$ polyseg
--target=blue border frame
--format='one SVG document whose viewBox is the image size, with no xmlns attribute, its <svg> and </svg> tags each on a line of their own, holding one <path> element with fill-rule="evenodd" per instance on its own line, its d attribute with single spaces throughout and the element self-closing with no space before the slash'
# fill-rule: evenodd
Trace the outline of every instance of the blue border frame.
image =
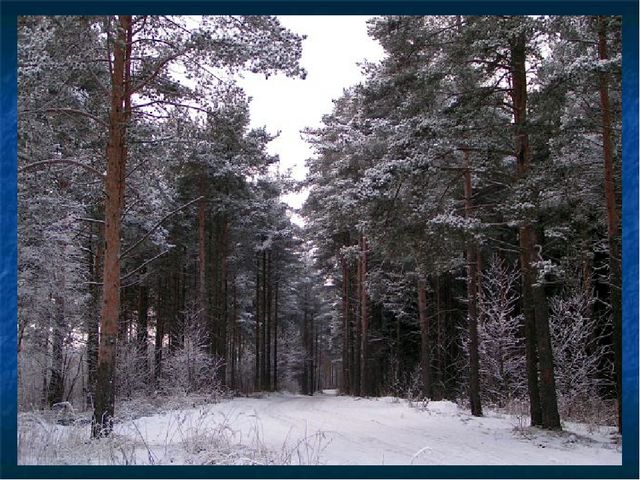
<svg viewBox="0 0 640 480">
<path fill-rule="evenodd" d="M 361 0 L 261 1 L 255 0 L 221 1 L 192 0 L 179 3 L 165 0 L 141 0 L 130 2 L 119 0 L 84 2 L 70 0 L 57 2 L 41 1 L 5 1 L 0 6 L 1 93 L 0 98 L 2 126 L 0 173 L 0 352 L 2 356 L 0 367 L 0 478 L 331 478 L 638 478 L 638 273 L 638 5 L 637 1 L 570 0 L 562 2 L 497 0 L 486 2 L 463 0 L 444 1 L 414 0 Z M 117 9 L 119 13 L 242 14 L 347 14 L 500 14 L 623 15 L 623 208 L 623 377 L 624 441 L 622 466 L 250 466 L 144 466 L 122 467 L 100 466 L 17 466 L 17 360 L 16 355 L 17 281 L 17 140 L 16 16 L 21 15 L 83 14 L 110 14 Z"/>
</svg>

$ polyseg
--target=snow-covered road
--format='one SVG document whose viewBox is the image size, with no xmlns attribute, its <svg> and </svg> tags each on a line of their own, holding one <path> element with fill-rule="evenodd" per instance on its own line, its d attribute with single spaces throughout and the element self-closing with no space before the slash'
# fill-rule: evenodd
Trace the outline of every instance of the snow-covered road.
<svg viewBox="0 0 640 480">
<path fill-rule="evenodd" d="M 198 408 L 139 418 L 135 422 L 136 434 L 144 436 L 147 444 L 154 450 L 185 438 L 185 433 L 223 431 L 232 444 L 279 452 L 279 458 L 289 460 L 293 463 L 348 464 L 474 464 L 621 464 L 621 449 L 610 442 L 607 428 L 589 434 L 584 426 L 571 424 L 561 433 L 542 432 L 536 429 L 519 429 L 526 420 L 490 412 L 484 418 L 474 418 L 451 402 L 431 402 L 422 409 L 409 406 L 406 401 L 391 398 L 365 399 L 341 396 L 329 392 L 310 396 L 276 394 L 258 398 L 239 398 Z M 132 430 L 126 421 L 117 428 L 123 435 Z"/>
</svg>

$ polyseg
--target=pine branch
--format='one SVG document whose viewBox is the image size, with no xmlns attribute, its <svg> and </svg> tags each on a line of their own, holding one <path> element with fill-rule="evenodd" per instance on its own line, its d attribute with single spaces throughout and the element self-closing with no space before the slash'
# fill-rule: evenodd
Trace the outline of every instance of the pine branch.
<svg viewBox="0 0 640 480">
<path fill-rule="evenodd" d="M 136 268 L 123 276 L 121 276 L 120 281 L 122 282 L 136 273 L 142 269 L 155 260 L 166 254 L 172 250 L 168 249 L 146 261 Z"/>
<path fill-rule="evenodd" d="M 201 196 L 189 202 L 174 210 L 166 215 L 151 228 L 147 233 L 124 252 L 120 255 L 120 259 L 124 258 L 132 251 L 148 238 L 154 231 L 162 225 L 162 223 L 176 213 L 180 211 L 205 197 Z"/>
<path fill-rule="evenodd" d="M 55 159 L 40 161 L 33 162 L 31 158 L 21 153 L 18 153 L 18 157 L 24 161 L 31 162 L 24 166 L 18 169 L 18 172 L 21 173 L 25 171 L 45 165 L 60 164 L 69 164 L 77 166 L 83 168 L 88 171 L 102 178 L 105 178 L 105 174 L 90 166 L 81 162 L 75 160 L 67 159 Z"/>
</svg>

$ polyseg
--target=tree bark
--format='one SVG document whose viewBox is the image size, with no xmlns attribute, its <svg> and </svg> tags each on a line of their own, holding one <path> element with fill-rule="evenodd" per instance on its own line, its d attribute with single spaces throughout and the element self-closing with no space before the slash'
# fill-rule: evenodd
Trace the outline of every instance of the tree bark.
<svg viewBox="0 0 640 480">
<path fill-rule="evenodd" d="M 431 348 L 429 338 L 429 322 L 427 306 L 426 287 L 426 281 L 421 277 L 418 282 L 418 306 L 420 327 L 421 341 L 420 359 L 422 382 L 422 391 L 425 398 L 432 398 L 431 371 Z"/>
<path fill-rule="evenodd" d="M 271 249 L 267 253 L 267 265 L 266 270 L 267 274 L 266 289 L 265 296 L 266 294 L 266 305 L 265 326 L 266 338 L 265 342 L 266 346 L 265 359 L 265 379 L 264 383 L 267 391 L 272 391 L 271 372 L 271 362 L 272 322 L 272 288 L 271 284 L 272 280 L 271 263 Z"/>
<path fill-rule="evenodd" d="M 95 253 L 90 260 L 90 277 L 93 283 L 91 286 L 91 308 L 87 318 L 87 392 L 89 399 L 89 404 L 93 407 L 95 400 L 96 381 L 98 357 L 100 310 L 101 291 L 99 285 L 102 279 L 100 272 L 103 267 L 102 262 L 104 246 L 104 239 L 103 224 L 100 225 L 96 239 Z"/>
<path fill-rule="evenodd" d="M 351 394 L 350 364 L 350 329 L 349 314 L 350 310 L 349 287 L 349 271 L 346 259 L 342 258 L 341 257 L 343 289 L 342 296 L 343 318 L 343 328 L 342 363 L 341 394 Z"/>
<path fill-rule="evenodd" d="M 472 416 L 482 416 L 482 409 L 480 395 L 479 339 L 478 338 L 478 257 L 477 248 L 474 240 L 469 240 L 467 248 L 467 289 L 468 311 L 469 345 L 469 359 L 470 363 L 469 380 L 469 395 Z M 469 159 L 469 150 L 464 150 L 465 161 L 464 178 L 465 209 L 465 213 L 468 219 L 473 215 L 472 186 Z"/>
<path fill-rule="evenodd" d="M 130 64 L 127 54 L 127 43 L 132 27 L 131 16 L 118 16 L 119 26 L 113 46 L 113 62 L 111 102 L 109 121 L 109 134 L 106 154 L 107 160 L 107 173 L 105 183 L 106 200 L 105 205 L 105 235 L 103 292 L 98 359 L 95 409 L 92 421 L 92 435 L 95 437 L 107 435 L 112 431 L 115 395 L 115 363 L 120 305 L 120 245 L 121 216 L 124 200 L 126 153 L 125 139 L 127 124 L 127 114 L 124 107 L 128 104 L 129 86 L 126 81 L 129 74 L 126 69 Z"/>
<path fill-rule="evenodd" d="M 232 277 L 232 318 L 230 348 L 230 359 L 231 363 L 230 367 L 230 387 L 233 391 L 237 389 L 236 380 L 236 372 L 238 340 L 238 320 L 239 312 L 237 298 L 237 288 L 235 272 Z"/>
<path fill-rule="evenodd" d="M 208 330 L 210 346 L 215 342 L 214 333 L 209 322 L 207 299 L 206 276 L 206 209 L 205 180 L 204 173 L 202 173 L 199 182 L 200 194 L 202 198 L 198 203 L 198 293 L 198 307 L 199 309 L 198 316 L 200 327 Z"/>
<path fill-rule="evenodd" d="M 361 362 L 360 385 L 360 394 L 364 396 L 369 395 L 368 370 L 368 330 L 369 324 L 368 297 L 366 289 L 367 263 L 367 253 L 368 245 L 366 237 L 363 234 L 360 241 L 361 247 L 361 257 L 360 280 L 359 278 L 361 295 L 360 299 L 361 309 Z"/>
<path fill-rule="evenodd" d="M 267 340 L 267 265 L 267 254 L 266 250 L 263 250 L 262 255 L 262 295 L 261 299 L 262 303 L 261 307 L 262 317 L 262 329 L 261 356 L 262 360 L 261 371 L 261 388 L 264 389 L 268 388 L 266 380 L 267 356 L 267 350 L 266 346 Z"/>
<path fill-rule="evenodd" d="M 521 265 L 523 286 L 523 299 L 526 328 L 527 367 L 532 425 L 540 425 L 549 429 L 561 429 L 557 405 L 553 359 L 550 340 L 547 301 L 543 285 L 536 284 L 533 262 L 536 242 L 531 220 L 526 220 L 520 230 Z M 526 36 L 520 33 L 511 43 L 511 65 L 512 87 L 511 92 L 514 111 L 514 119 L 516 139 L 517 174 L 520 179 L 528 174 L 530 159 L 530 152 L 527 119 L 526 46 Z M 539 385 L 534 361 L 536 348 L 540 367 L 540 381 Z"/>
<path fill-rule="evenodd" d="M 55 302 L 55 306 L 52 339 L 52 360 L 48 390 L 48 402 L 49 406 L 63 401 L 64 397 L 65 379 L 63 351 L 65 323 L 65 315 L 64 300 L 63 293 L 59 293 L 53 296 Z M 64 291 L 64 280 L 61 286 L 57 286 Z"/>
<path fill-rule="evenodd" d="M 166 292 L 163 279 L 158 279 L 158 290 L 159 304 L 157 305 L 156 320 L 156 326 L 154 350 L 154 373 L 156 385 L 157 387 L 162 371 L 162 350 L 165 331 L 166 303 L 163 297 Z"/>
<path fill-rule="evenodd" d="M 261 364 L 260 357 L 261 349 L 260 338 L 261 334 L 260 327 L 260 320 L 261 308 L 260 304 L 261 300 L 260 290 L 260 256 L 258 253 L 256 256 L 256 304 L 255 327 L 255 390 L 257 391 L 261 390 Z"/>
<path fill-rule="evenodd" d="M 278 318 L 279 284 L 278 278 L 277 277 L 275 282 L 274 303 L 274 340 L 273 363 L 273 390 L 276 391 L 278 390 L 278 322 Z"/>
<path fill-rule="evenodd" d="M 148 287 L 144 285 L 140 285 L 139 288 L 138 309 L 138 313 L 136 331 L 137 342 L 141 357 L 142 357 L 144 367 L 148 370 L 147 353 L 148 308 Z"/>
<path fill-rule="evenodd" d="M 352 351 L 352 388 L 352 393 L 357 396 L 361 395 L 360 385 L 361 360 L 362 324 L 360 320 L 361 316 L 362 302 L 362 284 L 361 280 L 362 274 L 362 263 L 358 260 L 356 268 L 355 288 L 356 288 L 356 308 L 353 315 L 352 321 L 354 330 Z"/>
<path fill-rule="evenodd" d="M 435 361 L 437 366 L 434 377 L 432 381 L 433 387 L 433 399 L 437 401 L 444 399 L 444 379 L 445 375 L 444 371 L 445 367 L 444 359 L 445 341 L 446 337 L 444 334 L 444 312 L 442 298 L 441 275 L 437 275 L 435 284 L 436 302 L 436 332 Z"/>
<path fill-rule="evenodd" d="M 622 434 L 622 354 L 621 275 L 621 267 L 619 247 L 619 217 L 616 199 L 616 187 L 615 183 L 613 150 L 611 136 L 611 121 L 610 104 L 608 88 L 608 77 L 606 72 L 600 72 L 599 77 L 599 92 L 602 115 L 605 203 L 607 214 L 607 225 L 610 271 L 611 302 L 614 331 L 614 365 L 618 414 L 618 430 Z M 607 19 L 601 15 L 598 19 L 598 52 L 600 60 L 608 60 L 607 31 Z"/>
</svg>

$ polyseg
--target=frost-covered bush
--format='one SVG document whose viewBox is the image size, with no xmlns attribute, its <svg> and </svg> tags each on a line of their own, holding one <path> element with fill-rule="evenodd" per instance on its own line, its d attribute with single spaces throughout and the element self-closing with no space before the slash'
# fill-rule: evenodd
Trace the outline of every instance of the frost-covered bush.
<svg viewBox="0 0 640 480">
<path fill-rule="evenodd" d="M 599 389 L 607 384 L 605 378 L 611 378 L 612 363 L 608 361 L 610 345 L 602 339 L 611 331 L 610 319 L 603 325 L 598 325 L 599 318 L 592 315 L 593 298 L 584 291 L 573 291 L 550 299 L 550 323 L 557 389 L 560 407 L 564 417 L 583 420 L 588 411 L 595 412 L 604 406 L 600 404 Z M 598 405 L 593 405 L 594 401 L 598 401 Z"/>
<path fill-rule="evenodd" d="M 503 407 L 515 398 L 520 398 L 526 394 L 525 348 L 521 332 L 523 316 L 514 314 L 516 305 L 519 300 L 517 285 L 519 278 L 518 272 L 503 260 L 494 255 L 489 266 L 482 274 L 482 286 L 479 303 L 481 318 L 478 326 L 481 381 L 481 394 L 485 402 Z"/>
<path fill-rule="evenodd" d="M 223 362 L 222 358 L 212 355 L 208 351 L 206 334 L 203 327 L 199 325 L 197 312 L 190 311 L 185 316 L 183 330 L 183 337 L 181 345 L 174 350 L 169 352 L 162 365 L 162 375 L 159 381 L 160 391 L 171 394 L 211 393 L 216 395 L 222 393 L 222 381 L 220 373 Z"/>
<path fill-rule="evenodd" d="M 151 379 L 150 370 L 147 365 L 148 359 L 146 353 L 141 351 L 139 345 L 135 342 L 118 343 L 116 358 L 116 394 L 120 397 L 129 399 L 138 394 L 147 391 L 151 385 Z"/>
</svg>

